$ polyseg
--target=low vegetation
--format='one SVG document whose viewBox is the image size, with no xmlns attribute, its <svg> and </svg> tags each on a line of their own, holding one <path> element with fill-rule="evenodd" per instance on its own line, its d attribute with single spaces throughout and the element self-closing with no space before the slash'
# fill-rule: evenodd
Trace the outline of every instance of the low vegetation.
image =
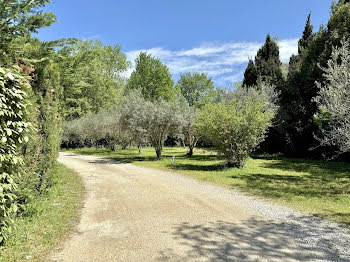
<svg viewBox="0 0 350 262">
<path fill-rule="evenodd" d="M 64 165 L 57 164 L 52 172 L 51 183 L 51 187 L 40 195 L 27 204 L 29 213 L 25 213 L 15 218 L 12 225 L 12 231 L 7 240 L 4 246 L 0 247 L 0 262 L 19 261 L 42 261 L 54 247 L 58 245 L 73 228 L 78 218 L 81 200 L 84 192 L 80 179 L 74 173 L 63 166 Z"/>
<path fill-rule="evenodd" d="M 325 217 L 333 221 L 350 224 L 350 164 L 342 162 L 330 162 L 288 158 L 277 156 L 254 155 L 248 159 L 245 167 L 240 169 L 226 168 L 223 162 L 225 157 L 218 157 L 216 152 L 199 149 L 196 150 L 194 156 L 189 159 L 186 155 L 187 148 L 164 148 L 162 161 L 156 161 L 156 157 L 152 148 L 144 148 L 142 155 L 138 154 L 137 148 L 118 150 L 111 152 L 106 149 L 95 149 L 89 148 L 72 150 L 71 152 L 101 156 L 116 160 L 154 168 L 174 171 L 201 181 L 209 182 L 218 185 L 241 190 L 250 194 L 266 198 L 314 215 Z M 172 156 L 176 156 L 173 164 Z"/>
</svg>

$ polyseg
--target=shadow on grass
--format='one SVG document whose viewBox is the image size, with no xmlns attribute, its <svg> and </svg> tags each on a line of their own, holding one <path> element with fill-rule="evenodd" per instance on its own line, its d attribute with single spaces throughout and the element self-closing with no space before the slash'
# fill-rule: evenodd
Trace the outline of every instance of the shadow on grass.
<svg viewBox="0 0 350 262">
<path fill-rule="evenodd" d="M 323 181 L 321 175 L 317 174 L 305 176 L 291 175 L 265 174 L 246 174 L 239 176 L 231 176 L 231 178 L 243 180 L 245 185 L 241 186 L 234 184 L 233 187 L 241 187 L 241 189 L 246 190 L 254 194 L 270 198 L 288 200 L 286 201 L 293 199 L 293 202 L 297 201 L 296 198 L 305 199 L 315 199 L 329 201 L 347 201 L 346 199 L 350 200 L 350 194 L 350 180 L 344 180 L 344 183 L 339 182 L 332 182 Z M 312 214 L 316 216 L 327 217 L 341 223 L 350 225 L 350 207 L 345 204 L 341 204 L 343 208 L 334 207 L 334 210 L 326 210 L 326 205 L 321 209 L 317 208 Z M 342 174 L 338 174 L 339 177 Z M 345 178 L 348 175 L 344 175 Z"/>
<path fill-rule="evenodd" d="M 180 224 L 174 225 L 173 230 L 169 233 L 173 235 L 173 239 L 185 249 L 185 254 L 178 254 L 178 250 L 170 248 L 161 251 L 157 261 L 202 261 L 205 257 L 205 261 L 245 261 L 249 262 L 262 261 L 336 261 L 349 261 L 349 251 L 347 247 L 348 243 L 350 237 L 343 232 L 341 237 L 335 237 L 339 232 L 339 228 L 334 228 L 320 223 L 319 219 L 307 216 L 299 217 L 290 216 L 283 222 L 270 221 L 254 218 L 236 223 L 225 221 L 219 221 L 202 224 L 193 224 L 186 222 Z"/>
<path fill-rule="evenodd" d="M 158 161 L 155 152 L 149 155 L 149 150 L 145 155 L 144 153 L 140 154 L 137 153 L 137 149 L 133 150 L 128 149 L 122 150 L 118 150 L 114 152 L 104 148 L 93 149 L 92 147 L 88 149 L 80 149 L 76 151 L 77 154 L 88 155 L 97 155 L 103 157 L 107 157 L 114 160 L 118 162 L 123 162 L 128 163 L 139 162 Z M 174 155 L 176 158 L 176 160 L 187 161 L 197 161 L 202 162 L 215 161 L 223 158 L 216 155 L 216 153 L 206 154 L 207 155 L 200 154 L 194 155 L 190 157 L 186 155 L 186 152 L 179 150 L 172 150 L 167 149 L 163 151 L 162 160 L 171 159 Z M 193 166 L 203 166 L 199 170 L 204 170 L 210 165 L 201 165 L 198 163 L 194 163 Z M 216 167 L 209 167 L 207 171 L 212 171 L 216 169 Z M 177 169 L 181 169 L 179 166 Z M 192 169 L 195 170 L 195 168 Z"/>
<path fill-rule="evenodd" d="M 333 180 L 337 178 L 343 178 L 350 179 L 350 166 L 348 163 L 340 162 L 336 162 L 316 161 L 300 159 L 290 159 L 284 158 L 279 161 L 275 161 L 264 164 L 264 167 L 269 168 L 278 169 L 286 171 L 303 172 L 308 172 L 313 179 L 320 179 L 325 182 L 325 181 L 329 181 Z"/>
<path fill-rule="evenodd" d="M 336 183 L 330 185 L 326 183 L 319 183 L 319 181 L 314 181 L 311 177 L 280 175 L 268 174 L 245 174 L 238 177 L 246 182 L 244 188 L 253 189 L 259 189 L 264 196 L 273 197 L 282 197 L 288 198 L 288 196 L 316 197 L 332 197 L 343 194 L 350 193 L 348 184 Z M 232 176 L 232 178 L 239 178 L 236 176 Z"/>
<path fill-rule="evenodd" d="M 168 164 L 167 167 L 172 169 L 174 170 L 178 170 L 197 171 L 222 171 L 227 170 L 227 167 L 223 164 L 225 163 L 218 163 L 220 164 L 207 165 L 189 164 Z"/>
</svg>

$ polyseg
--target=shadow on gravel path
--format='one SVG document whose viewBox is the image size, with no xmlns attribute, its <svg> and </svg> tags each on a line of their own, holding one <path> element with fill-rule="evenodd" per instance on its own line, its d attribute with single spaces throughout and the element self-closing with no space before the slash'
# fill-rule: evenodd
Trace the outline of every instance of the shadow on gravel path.
<svg viewBox="0 0 350 262">
<path fill-rule="evenodd" d="M 187 248 L 187 253 L 185 257 L 180 257 L 176 254 L 176 250 L 169 249 L 161 251 L 159 255 L 158 261 L 198 261 L 198 258 L 206 257 L 208 261 L 246 261 L 250 262 L 267 261 L 271 262 L 278 261 L 282 261 L 286 262 L 293 261 L 333 261 L 350 262 L 350 257 L 348 247 L 350 247 L 349 239 L 341 239 L 341 235 L 333 235 L 334 231 L 332 227 L 324 227 L 315 229 L 315 231 L 310 230 L 310 219 L 314 218 L 305 217 L 305 220 L 301 219 L 297 222 L 283 223 L 272 221 L 260 220 L 255 218 L 239 223 L 240 224 L 221 221 L 204 225 L 192 224 L 186 222 L 181 224 L 175 225 L 171 233 L 174 239 Z M 175 257 L 179 259 L 174 260 Z"/>
</svg>

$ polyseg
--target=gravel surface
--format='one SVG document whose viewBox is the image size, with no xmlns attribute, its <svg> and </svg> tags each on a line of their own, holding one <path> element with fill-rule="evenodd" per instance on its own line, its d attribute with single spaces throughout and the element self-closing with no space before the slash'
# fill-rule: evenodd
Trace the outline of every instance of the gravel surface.
<svg viewBox="0 0 350 262">
<path fill-rule="evenodd" d="M 87 194 L 81 216 L 81 220 L 76 232 L 64 243 L 62 248 L 53 254 L 50 259 L 54 261 L 224 261 L 287 261 L 350 261 L 350 229 L 314 217 L 231 190 L 224 189 L 170 172 L 120 163 L 93 156 L 83 156 L 67 153 L 60 153 L 59 161 L 75 171 L 81 176 L 87 190 Z"/>
</svg>

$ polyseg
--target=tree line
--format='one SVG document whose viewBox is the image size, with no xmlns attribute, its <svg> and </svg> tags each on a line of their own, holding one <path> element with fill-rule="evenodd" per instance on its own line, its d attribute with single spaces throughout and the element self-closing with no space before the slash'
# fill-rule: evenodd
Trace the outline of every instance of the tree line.
<svg viewBox="0 0 350 262">
<path fill-rule="evenodd" d="M 311 14 L 308 16 L 304 31 L 298 43 L 298 53 L 290 58 L 287 77 L 283 77 L 279 55 L 278 45 L 268 34 L 265 44 L 258 52 L 254 61 L 250 60 L 244 74 L 243 86 L 249 87 L 264 82 L 273 84 L 279 93 L 279 105 L 280 109 L 274 120 L 274 126 L 270 128 L 267 139 L 261 146 L 261 151 L 271 153 L 282 153 L 289 156 L 320 158 L 324 157 L 329 158 L 342 155 L 343 159 L 349 159 L 347 143 L 349 143 L 348 136 L 349 125 L 345 124 L 350 118 L 340 111 L 345 107 L 349 107 L 348 95 L 349 67 L 347 67 L 349 53 L 348 46 L 350 31 L 350 25 L 349 21 L 350 13 L 349 1 L 343 0 L 337 2 L 333 1 L 331 8 L 331 16 L 326 26 L 322 25 L 317 32 L 313 32 L 313 27 L 311 23 Z M 340 73 L 339 66 L 344 70 Z"/>
<path fill-rule="evenodd" d="M 111 46 L 104 46 L 100 41 L 83 41 L 76 39 L 61 39 L 53 41 L 42 41 L 32 36 L 41 28 L 49 26 L 55 22 L 57 17 L 52 13 L 43 11 L 44 6 L 52 1 L 46 0 L 10 0 L 0 2 L 0 245 L 5 242 L 12 230 L 11 226 L 14 216 L 35 216 L 37 210 L 29 203 L 37 196 L 43 194 L 49 190 L 52 184 L 51 173 L 55 167 L 62 136 L 62 123 L 67 120 L 78 118 L 89 113 L 98 113 L 100 109 L 116 104 L 120 98 L 125 82 L 122 74 L 128 68 L 129 64 L 119 45 Z"/>
</svg>

